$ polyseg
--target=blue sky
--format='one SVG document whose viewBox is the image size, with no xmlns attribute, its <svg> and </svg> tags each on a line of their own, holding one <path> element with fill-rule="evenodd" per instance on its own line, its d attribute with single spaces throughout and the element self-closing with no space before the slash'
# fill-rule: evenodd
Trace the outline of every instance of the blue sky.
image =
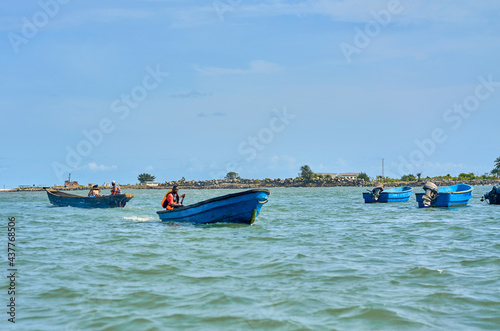
<svg viewBox="0 0 500 331">
<path fill-rule="evenodd" d="M 236 171 L 244 178 L 295 178 L 301 166 L 307 164 L 316 172 L 365 172 L 372 177 L 381 174 L 381 159 L 385 160 L 385 175 L 393 177 L 420 172 L 428 176 L 473 172 L 480 175 L 492 170 L 500 149 L 497 137 L 500 114 L 500 1 L 400 1 L 356 0 L 260 1 L 232 0 L 200 1 L 124 0 L 118 1 L 30 0 L 10 2 L 0 4 L 0 118 L 2 137 L 0 141 L 0 188 L 22 185 L 60 185 L 69 173 L 82 184 L 116 181 L 123 184 L 137 182 L 137 175 L 146 172 L 155 175 L 158 181 L 222 178 L 228 171 Z"/>
</svg>

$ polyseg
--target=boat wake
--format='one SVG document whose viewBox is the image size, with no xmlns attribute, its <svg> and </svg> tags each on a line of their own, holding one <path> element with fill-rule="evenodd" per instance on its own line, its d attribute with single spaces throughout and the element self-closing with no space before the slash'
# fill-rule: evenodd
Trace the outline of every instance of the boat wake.
<svg viewBox="0 0 500 331">
<path fill-rule="evenodd" d="M 124 220 L 134 221 L 135 222 L 141 222 L 156 221 L 157 219 L 156 217 L 152 217 L 146 216 L 148 217 L 130 216 L 126 216 L 128 217 L 123 217 Z"/>
</svg>

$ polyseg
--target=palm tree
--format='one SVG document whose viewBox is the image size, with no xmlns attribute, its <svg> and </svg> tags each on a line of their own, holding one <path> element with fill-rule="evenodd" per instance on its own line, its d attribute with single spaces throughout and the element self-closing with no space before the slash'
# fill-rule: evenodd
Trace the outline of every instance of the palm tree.
<svg viewBox="0 0 500 331">
<path fill-rule="evenodd" d="M 495 167 L 491 172 L 491 174 L 496 175 L 498 177 L 500 174 L 500 157 L 498 157 L 495 161 Z"/>
</svg>

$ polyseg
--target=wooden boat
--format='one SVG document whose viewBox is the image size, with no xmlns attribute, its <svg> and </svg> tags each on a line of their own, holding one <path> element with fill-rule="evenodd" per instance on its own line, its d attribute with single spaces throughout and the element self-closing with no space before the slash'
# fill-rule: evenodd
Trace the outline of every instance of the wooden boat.
<svg viewBox="0 0 500 331">
<path fill-rule="evenodd" d="M 496 185 L 498 186 L 494 186 L 491 191 L 481 197 L 481 201 L 487 200 L 488 204 L 493 204 L 500 205 L 500 185 Z"/>
<path fill-rule="evenodd" d="M 201 224 L 224 222 L 225 223 L 234 223 L 253 224 L 263 205 L 267 202 L 271 191 L 264 189 L 254 189 L 246 191 L 230 194 L 203 201 L 190 205 L 169 210 L 157 211 L 162 222 L 185 222 Z"/>
<path fill-rule="evenodd" d="M 472 196 L 472 192 L 474 188 L 470 185 L 464 184 L 458 184 L 456 185 L 444 187 L 437 189 L 437 194 L 433 196 L 430 202 L 430 207 L 455 207 L 466 206 Z M 427 207 L 424 203 L 426 193 L 416 193 L 416 199 L 418 203 L 418 207 L 423 208 Z"/>
<path fill-rule="evenodd" d="M 105 196 L 93 197 L 87 197 L 68 193 L 44 187 L 47 193 L 50 203 L 56 206 L 65 207 L 67 206 L 83 208 L 107 208 L 124 207 L 128 201 L 129 201 L 133 198 L 133 194 L 121 194 Z"/>
<path fill-rule="evenodd" d="M 408 201 L 413 193 L 412 187 L 404 186 L 406 187 L 401 187 L 386 189 L 379 193 L 378 199 L 376 199 L 372 191 L 363 193 L 363 196 L 365 203 L 374 203 L 379 202 L 383 203 L 392 202 L 401 202 Z"/>
</svg>

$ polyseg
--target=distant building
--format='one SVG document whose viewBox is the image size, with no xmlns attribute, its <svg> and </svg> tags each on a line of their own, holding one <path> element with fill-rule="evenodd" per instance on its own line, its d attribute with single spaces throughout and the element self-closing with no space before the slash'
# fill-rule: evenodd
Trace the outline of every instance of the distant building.
<svg viewBox="0 0 500 331">
<path fill-rule="evenodd" d="M 67 187 L 74 187 L 79 186 L 79 183 L 76 181 L 71 181 L 71 173 L 69 173 L 69 175 L 68 180 L 65 181 L 64 186 Z"/>
<path fill-rule="evenodd" d="M 327 178 L 325 177 L 329 176 L 333 178 L 337 178 L 335 177 L 341 178 L 352 179 L 356 179 L 359 174 L 360 173 L 315 173 L 316 175 L 320 175 L 324 178 Z M 303 175 L 300 173 L 299 172 L 298 177 L 300 177 Z"/>
<path fill-rule="evenodd" d="M 157 187 L 160 185 L 158 184 L 160 183 L 151 181 L 147 181 L 143 183 L 145 184 L 145 185 L 149 187 Z"/>
<path fill-rule="evenodd" d="M 339 172 L 338 177 L 350 179 L 356 179 L 357 177 L 360 173 L 340 173 Z"/>
<path fill-rule="evenodd" d="M 110 187 L 111 186 L 110 183 L 106 182 L 103 184 L 103 187 Z"/>
</svg>

